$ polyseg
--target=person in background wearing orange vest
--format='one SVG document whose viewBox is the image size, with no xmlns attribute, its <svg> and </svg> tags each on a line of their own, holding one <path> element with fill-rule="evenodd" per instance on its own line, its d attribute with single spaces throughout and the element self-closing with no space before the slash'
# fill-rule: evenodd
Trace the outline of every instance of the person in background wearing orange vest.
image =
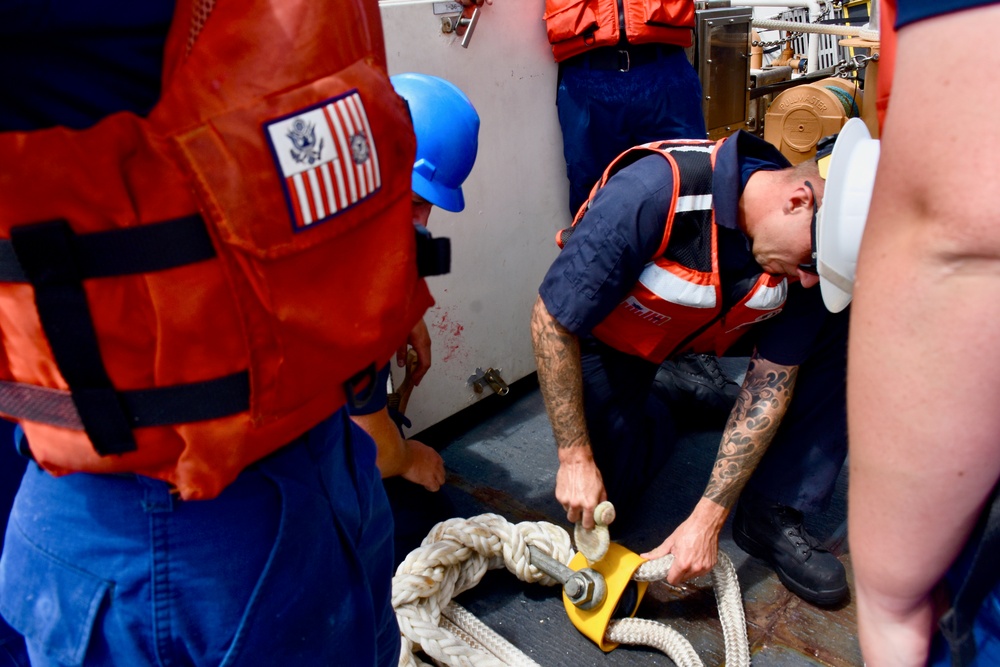
<svg viewBox="0 0 1000 667">
<path fill-rule="evenodd" d="M 461 186 L 473 168 L 478 148 L 479 116 L 469 99 L 457 86 L 439 77 L 418 73 L 402 73 L 391 77 L 394 89 L 407 101 L 417 141 L 417 150 L 412 177 L 413 222 L 421 231 L 425 230 L 433 206 L 452 212 L 463 211 L 465 203 Z M 445 481 L 444 463 L 439 453 L 422 442 L 402 437 L 401 428 L 406 416 L 390 413 L 386 391 L 389 369 L 387 365 L 382 368 L 374 388 L 375 395 L 362 407 L 351 407 L 351 418 L 375 439 L 378 450 L 377 464 L 383 478 L 399 476 L 432 491 L 437 491 Z M 410 334 L 409 345 L 417 361 L 407 370 L 407 381 L 417 386 L 431 365 L 431 342 L 426 325 L 422 319 Z M 397 351 L 397 363 L 403 367 L 407 360 L 407 345 Z"/>
<path fill-rule="evenodd" d="M 1000 347 L 997 343 L 1000 307 L 1000 168 L 995 149 L 1000 133 L 996 118 L 1000 89 L 993 75 L 1000 69 L 1000 55 L 994 45 L 1000 26 L 1000 6 L 995 2 L 952 0 L 932 3 L 903 0 L 883 4 L 879 21 L 882 54 L 895 62 L 893 73 L 880 63 L 879 84 L 884 117 L 881 154 L 866 231 L 861 243 L 849 350 L 848 405 L 850 446 L 849 531 L 858 602 L 859 641 L 868 667 L 934 665 L 1000 665 L 1000 503 L 996 489 L 1000 476 Z M 974 67 L 961 66 L 941 56 L 958 45 L 973 57 Z"/>
<path fill-rule="evenodd" d="M 589 4 L 565 0 L 546 0 L 544 18 L 549 41 L 559 68 L 557 102 L 570 188 L 569 213 L 574 216 L 611 160 L 629 147 L 656 140 L 705 137 L 707 133 L 703 115 L 701 83 L 684 50 L 691 46 L 695 17 L 694 0 L 669 0 L 660 3 L 649 0 L 600 0 Z"/>
<path fill-rule="evenodd" d="M 30 459 L 13 504 L 0 563 L 0 615 L 25 638 L 31 665 L 396 665 L 401 643 L 391 603 L 392 516 L 377 469 L 374 441 L 350 421 L 346 404 L 365 389 L 433 302 L 419 271 L 410 184 L 416 144 L 405 103 L 388 79 L 377 3 L 365 1 L 243 0 L 73 3 L 7 3 L 0 15 L 0 319 L 0 413 L 23 426 L 22 450 Z"/>
<path fill-rule="evenodd" d="M 556 495 L 570 520 L 592 528 L 594 507 L 605 498 L 615 504 L 619 517 L 634 510 L 669 455 L 674 437 L 670 409 L 649 392 L 658 366 L 665 359 L 682 352 L 741 353 L 752 357 L 742 389 L 725 427 L 710 481 L 691 515 L 644 558 L 675 555 L 668 579 L 673 585 L 710 571 L 717 559 L 719 533 L 732 508 L 738 506 L 732 529 L 737 545 L 774 567 L 783 583 L 802 598 L 819 605 L 837 604 L 849 593 L 844 566 L 803 528 L 803 514 L 821 512 L 832 494 L 847 451 L 844 400 L 847 312 L 827 312 L 818 290 L 805 289 L 817 285 L 814 225 L 825 185 L 814 160 L 792 167 L 775 147 L 742 131 L 719 143 L 702 140 L 667 142 L 626 152 L 608 168 L 588 204 L 561 237 L 563 248 L 541 285 L 531 321 L 540 384 L 559 452 Z"/>
<path fill-rule="evenodd" d="M 601 0 L 594 2 L 575 2 L 571 0 L 546 0 L 544 18 L 551 47 L 558 66 L 557 106 L 569 184 L 569 215 L 575 215 L 606 167 L 621 152 L 649 141 L 706 137 L 701 83 L 684 49 L 691 46 L 695 19 L 694 0 Z M 665 362 L 657 376 L 658 389 L 676 403 L 684 402 L 691 415 L 712 419 L 726 415 L 731 408 L 739 389 L 712 354 L 685 354 Z"/>
</svg>

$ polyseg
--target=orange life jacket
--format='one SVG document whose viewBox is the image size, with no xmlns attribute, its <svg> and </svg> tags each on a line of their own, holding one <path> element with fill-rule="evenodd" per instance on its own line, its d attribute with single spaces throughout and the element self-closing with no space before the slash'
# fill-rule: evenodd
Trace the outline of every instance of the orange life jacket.
<svg viewBox="0 0 1000 667">
<path fill-rule="evenodd" d="M 890 98 L 895 66 L 897 33 L 895 29 L 896 11 L 896 0 L 882 0 L 879 6 L 880 16 L 879 73 L 877 87 L 876 110 L 880 129 L 884 127 L 884 121 Z"/>
<path fill-rule="evenodd" d="M 81 132 L 63 128 L 0 134 L 0 411 L 23 424 L 35 461 L 53 474 L 135 472 L 172 482 L 184 499 L 213 498 L 247 466 L 304 433 L 346 403 L 344 382 L 371 363 L 383 364 L 433 301 L 417 269 L 409 183 L 416 145 L 405 104 L 387 78 L 379 11 L 375 0 L 218 0 L 207 20 L 197 0 L 179 0 L 166 46 L 162 98 L 146 119 L 120 112 Z"/>
<path fill-rule="evenodd" d="M 688 47 L 692 44 L 692 32 L 695 22 L 695 5 L 691 0 L 547 0 L 543 17 L 556 63 L 596 47 L 617 45 L 623 34 L 630 44 L 659 43 Z"/>
<path fill-rule="evenodd" d="M 721 355 L 743 335 L 751 325 L 774 316 L 782 310 L 787 294 L 787 283 L 784 278 L 761 273 L 747 292 L 729 310 L 724 310 L 718 255 L 718 229 L 714 221 L 712 182 L 716 151 L 723 141 L 667 141 L 644 144 L 623 153 L 608 167 L 590 195 L 590 200 L 615 172 L 649 154 L 658 154 L 669 162 L 673 175 L 673 196 L 662 239 L 656 253 L 641 273 L 638 281 L 625 298 L 593 331 L 594 336 L 618 350 L 658 363 L 675 354 L 687 352 L 709 352 Z M 573 222 L 574 226 L 581 220 L 589 205 L 589 200 L 581 208 Z M 565 229 L 557 239 L 561 248 L 568 237 Z M 675 237 L 674 231 L 685 229 L 682 241 Z"/>
</svg>

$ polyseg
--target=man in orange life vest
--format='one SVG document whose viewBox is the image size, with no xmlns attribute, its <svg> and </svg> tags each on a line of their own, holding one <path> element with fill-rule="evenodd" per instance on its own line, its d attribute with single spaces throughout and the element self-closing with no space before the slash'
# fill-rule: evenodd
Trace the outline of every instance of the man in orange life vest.
<svg viewBox="0 0 1000 667">
<path fill-rule="evenodd" d="M 720 529 L 739 498 L 733 531 L 737 544 L 774 567 L 785 586 L 815 604 L 836 604 L 848 594 L 844 566 L 820 546 L 802 525 L 803 513 L 821 512 L 830 497 L 845 457 L 844 373 L 847 314 L 827 312 L 816 286 L 818 278 L 810 231 L 825 187 L 814 160 L 792 167 L 774 147 L 742 131 L 717 144 L 701 140 L 655 143 L 628 151 L 610 165 L 590 201 L 560 238 L 563 248 L 542 282 L 531 320 L 540 383 L 558 447 L 556 494 L 570 521 L 593 527 L 593 509 L 605 498 L 628 513 L 662 466 L 674 435 L 669 410 L 650 390 L 658 364 L 672 355 L 690 351 L 722 354 L 737 344 L 753 351 L 742 389 L 729 418 L 706 490 L 690 516 L 645 557 L 675 556 L 668 580 L 675 584 L 709 571 L 716 562 Z"/>
<path fill-rule="evenodd" d="M 405 104 L 388 79 L 376 2 L 280 0 L 75 3 L 61 1 L 3 9 L 0 108 L 0 412 L 24 426 L 23 452 L 31 458 L 12 509 L 0 565 L 0 614 L 25 637 L 32 665 L 232 664 L 395 665 L 400 641 L 391 604 L 392 519 L 377 469 L 373 441 L 349 421 L 345 402 L 404 341 L 432 299 L 418 274 L 410 186 L 416 145 Z"/>
<path fill-rule="evenodd" d="M 867 225 L 858 257 L 855 318 L 851 326 L 848 389 L 850 443 L 849 528 L 857 594 L 859 638 L 864 659 L 869 667 L 1000 665 L 1000 350 L 996 334 L 1000 317 L 1000 168 L 995 149 L 1000 137 L 996 116 L 1000 87 L 992 75 L 1000 69 L 1000 54 L 993 44 L 1000 26 L 1000 3 L 977 0 L 942 0 L 934 2 L 883 2 L 879 23 L 881 54 L 879 80 L 882 149 Z M 940 57 L 942 50 L 957 44 L 970 46 L 978 65 L 970 71 Z"/>
</svg>

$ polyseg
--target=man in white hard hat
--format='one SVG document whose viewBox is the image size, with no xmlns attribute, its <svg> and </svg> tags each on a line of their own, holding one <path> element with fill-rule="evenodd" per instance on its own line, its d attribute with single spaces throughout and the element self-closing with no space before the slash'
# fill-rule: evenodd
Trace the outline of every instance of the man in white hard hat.
<svg viewBox="0 0 1000 667">
<path fill-rule="evenodd" d="M 719 531 L 739 499 L 732 530 L 738 546 L 771 564 L 786 587 L 816 605 L 838 604 L 849 592 L 843 565 L 804 529 L 803 516 L 824 510 L 846 457 L 845 380 L 847 311 L 829 312 L 813 286 L 833 275 L 819 264 L 845 269 L 827 239 L 817 249 L 818 208 L 825 188 L 818 161 L 793 166 L 772 146 L 742 131 L 721 142 L 688 141 L 648 144 L 627 152 L 611 165 L 572 229 L 561 234 L 563 248 L 542 284 L 532 320 L 539 379 L 559 450 L 556 496 L 570 521 L 593 525 L 592 509 L 605 498 L 623 508 L 636 503 L 667 457 L 672 439 L 669 408 L 650 399 L 650 385 L 660 362 L 682 352 L 753 352 L 742 390 L 723 433 L 715 466 L 704 494 L 688 518 L 645 558 L 675 555 L 668 581 L 674 584 L 709 571 L 716 561 Z M 824 232 L 835 228 L 833 215 L 825 215 Z M 846 151 L 837 149 L 830 166 L 841 162 Z"/>
</svg>

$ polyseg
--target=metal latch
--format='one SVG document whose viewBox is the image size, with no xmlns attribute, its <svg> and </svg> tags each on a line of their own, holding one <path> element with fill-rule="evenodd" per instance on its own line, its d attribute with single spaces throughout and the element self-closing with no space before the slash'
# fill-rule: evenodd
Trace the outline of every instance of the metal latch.
<svg viewBox="0 0 1000 667">
<path fill-rule="evenodd" d="M 845 78 L 853 77 L 859 70 L 865 69 L 868 63 L 873 61 L 878 63 L 879 59 L 879 54 L 877 52 L 867 56 L 863 55 L 856 55 L 851 58 L 836 65 L 834 69 L 834 76 Z"/>
<path fill-rule="evenodd" d="M 441 18 L 442 24 L 441 28 L 442 32 L 448 34 L 453 32 L 462 37 L 461 44 L 462 48 L 467 48 L 479 19 L 480 7 L 477 5 L 473 8 L 470 16 L 465 16 L 464 12 L 460 15 Z M 467 7 L 465 11 L 469 11 Z"/>
<path fill-rule="evenodd" d="M 484 384 L 490 386 L 497 395 L 504 396 L 509 393 L 509 387 L 500 375 L 501 369 L 488 368 L 485 372 L 478 366 L 475 373 L 468 380 L 468 385 L 472 387 L 477 394 L 482 393 L 484 389 Z"/>
</svg>

